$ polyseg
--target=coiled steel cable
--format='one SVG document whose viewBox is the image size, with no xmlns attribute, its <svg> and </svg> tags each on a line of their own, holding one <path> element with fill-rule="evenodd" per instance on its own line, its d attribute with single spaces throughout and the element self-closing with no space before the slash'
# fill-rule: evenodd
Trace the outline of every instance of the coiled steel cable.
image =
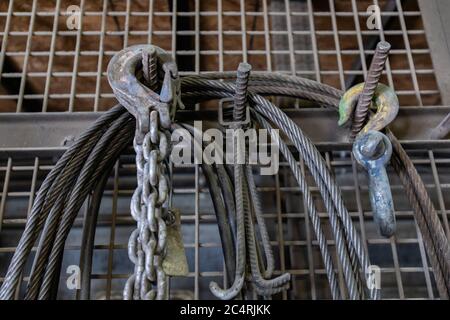
<svg viewBox="0 0 450 320">
<path fill-rule="evenodd" d="M 421 232 L 430 261 L 433 268 L 437 287 L 441 298 L 445 299 L 449 299 L 450 295 L 450 245 L 436 211 L 433 205 L 423 182 L 413 164 L 399 142 L 392 133 L 388 128 L 387 135 L 392 142 L 393 152 L 391 163 L 398 174 L 405 188 L 406 193 L 413 208 L 415 218 Z"/>
<path fill-rule="evenodd" d="M 234 244 L 234 240 L 230 221 L 233 221 L 227 217 L 226 209 L 226 205 L 222 199 L 222 193 L 218 182 L 218 178 L 213 171 L 213 166 L 202 162 L 201 167 L 206 179 L 210 191 L 211 197 L 215 211 L 221 240 L 222 248 L 227 274 L 228 282 L 233 281 L 235 273 L 235 268 L 236 254 Z M 181 128 L 187 129 L 191 136 L 192 136 L 194 149 L 201 148 L 195 140 L 194 135 L 195 128 L 187 124 L 175 124 L 172 126 L 176 129 Z"/>
<path fill-rule="evenodd" d="M 439 290 L 441 298 L 448 298 L 450 294 L 450 274 L 448 270 L 450 269 L 450 254 L 449 243 L 446 237 L 434 207 L 424 185 L 413 164 L 401 145 L 393 134 L 388 130 L 387 132 L 393 146 L 393 159 L 398 158 L 397 163 L 394 167 L 397 173 L 400 177 L 404 186 L 407 191 L 409 199 L 414 210 L 414 214 L 420 230 L 424 238 L 424 242 L 427 252 L 430 257 L 432 266 L 437 275 L 437 286 Z M 292 77 L 287 77 L 283 75 L 272 75 L 267 77 L 259 74 L 258 79 L 276 78 L 281 84 L 285 78 L 284 86 L 287 86 L 287 83 L 303 85 L 301 81 L 292 81 Z M 286 89 L 272 87 L 265 90 L 265 94 L 272 95 L 285 94 Z M 336 89 L 339 96 L 343 93 Z M 295 96 L 293 91 L 289 96 Z M 330 98 L 337 96 L 333 93 Z M 337 105 L 330 105 L 337 108 Z M 256 87 L 254 91 L 259 91 Z"/>
<path fill-rule="evenodd" d="M 361 294 L 357 292 L 357 282 L 353 278 L 353 274 L 352 267 L 353 263 L 349 259 L 345 249 L 346 249 L 344 242 L 342 233 L 342 229 L 338 227 L 339 221 L 334 218 L 334 215 L 332 215 L 331 220 L 335 230 L 338 234 L 338 248 L 339 246 L 338 252 L 342 261 L 344 266 L 347 283 L 350 290 L 351 294 L 354 299 L 358 298 Z M 216 95 L 223 97 L 223 94 L 218 94 Z"/>
<path fill-rule="evenodd" d="M 326 272 L 330 286 L 330 288 L 333 299 L 341 299 L 338 283 L 334 269 L 333 261 L 329 252 L 325 235 L 321 225 L 320 217 L 319 216 L 310 191 L 306 182 L 306 177 L 302 174 L 294 157 L 283 140 L 279 138 L 275 143 L 277 143 L 281 152 L 288 163 L 291 170 L 298 184 L 308 211 L 316 236 L 322 256 Z M 260 125 L 271 132 L 274 128 L 264 118 L 256 113 L 253 114 Z"/>
<path fill-rule="evenodd" d="M 94 248 L 95 237 L 99 211 L 104 191 L 111 173 L 112 166 L 111 168 L 104 171 L 97 184 L 93 192 L 91 197 L 89 197 L 88 209 L 83 224 L 83 228 L 81 240 L 80 257 L 79 263 L 81 276 L 80 283 L 80 288 L 77 293 L 77 299 L 82 300 L 90 300 L 90 291 L 92 268 L 92 260 Z"/>
<path fill-rule="evenodd" d="M 86 159 L 86 155 L 78 155 L 84 144 L 91 141 L 97 130 L 106 130 L 106 124 L 123 112 L 123 108 L 119 108 L 98 120 L 96 129 L 91 128 L 81 136 L 79 140 L 67 151 L 46 178 L 37 195 L 30 217 L 26 225 L 24 233 L 15 252 L 0 292 L 0 299 L 9 299 L 13 298 L 15 288 L 32 246 L 43 225 L 51 209 L 59 196 L 56 186 L 62 186 L 58 183 L 59 176 L 69 162 L 72 166 L 77 167 L 72 160 Z M 413 208 L 416 219 L 424 239 L 424 243 L 428 252 L 432 266 L 436 273 L 437 283 L 441 297 L 447 292 L 449 283 L 448 270 L 449 261 L 448 256 L 448 243 L 443 232 L 442 227 L 424 186 L 413 165 L 401 146 L 393 143 L 394 151 L 393 162 L 397 162 L 396 170 L 399 174 L 404 185 Z M 251 90 L 255 93 L 263 93 L 269 95 L 285 95 L 315 100 L 320 104 L 334 107 L 341 94 L 339 90 L 299 78 L 273 74 L 269 76 L 253 73 L 250 79 Z M 296 129 L 288 125 L 283 126 L 284 117 L 274 110 L 270 104 L 265 103 L 253 94 L 251 96 L 255 109 L 278 127 L 282 127 L 289 135 L 290 140 L 305 153 L 315 152 L 308 148 L 302 148 L 299 133 Z M 366 265 L 360 248 L 356 245 L 359 239 L 351 229 L 347 231 L 349 220 L 342 213 L 339 199 L 334 198 L 341 196 L 331 185 L 331 190 L 325 190 L 333 201 L 329 204 L 333 205 L 346 230 L 345 238 L 356 255 L 362 267 Z M 197 101 L 219 97 L 228 96 L 233 85 L 226 84 L 225 88 L 218 85 L 209 83 L 201 92 L 194 90 L 200 85 L 197 83 L 187 88 L 183 97 L 190 98 Z M 321 169 L 326 168 L 320 165 L 315 169 L 318 173 L 316 184 L 324 183 L 328 189 L 331 181 Z M 267 80 L 274 81 L 268 85 L 261 85 L 261 81 Z M 355 292 L 350 297 L 357 297 L 359 293 Z M 237 218 L 242 218 L 237 208 Z M 220 78 L 225 78 L 225 76 L 211 75 Z M 391 141 L 396 141 L 395 137 L 390 137 Z M 399 160 L 394 160 L 397 154 Z M 328 208 L 329 214 L 333 211 Z M 230 75 L 231 80 L 235 75 Z M 239 223 L 235 228 L 239 229 Z"/>
<path fill-rule="evenodd" d="M 343 223 L 345 237 L 348 243 L 351 243 L 350 250 L 354 250 L 359 260 L 364 271 L 369 269 L 369 265 L 368 258 L 358 234 L 344 205 L 338 188 L 330 174 L 320 154 L 308 138 L 304 136 L 300 129 L 280 110 L 264 98 L 253 93 L 249 93 L 249 98 L 253 103 L 254 110 L 266 117 L 284 131 L 288 137 L 294 144 L 305 160 L 305 162 L 310 169 L 315 180 L 324 198 L 327 209 L 330 215 L 330 222 L 333 223 L 336 212 Z M 354 277 L 355 275 L 352 266 L 344 256 L 346 254 L 352 255 L 352 252 L 345 253 L 344 245 L 340 229 L 335 227 L 338 249 L 341 258 L 349 294 L 352 299 L 357 299 L 361 297 L 361 293 L 358 290 Z M 196 86 L 212 91 L 217 91 L 217 94 L 221 94 L 225 97 L 229 96 L 234 90 L 234 86 L 228 83 L 211 80 L 202 80 L 198 78 L 182 78 L 182 89 L 186 87 L 192 89 Z M 378 292 L 374 288 L 371 292 L 371 298 L 378 298 Z M 360 276 L 357 272 L 356 276 Z"/>
<path fill-rule="evenodd" d="M 55 238 L 59 225 L 67 223 L 66 218 L 60 221 L 63 209 L 67 210 L 66 204 L 70 203 L 71 198 L 61 199 L 54 208 L 59 208 L 56 210 L 52 210 L 47 220 L 41 239 L 40 248 L 43 250 L 38 250 L 34 260 L 33 269 L 31 273 L 26 298 L 33 299 L 37 298 L 38 291 L 43 275 L 43 271 L 47 266 L 50 249 L 54 250 L 56 241 Z M 108 129 L 96 144 L 89 156 L 80 173 L 90 172 L 90 173 L 96 168 L 97 175 L 100 170 L 104 169 L 100 162 L 97 167 L 93 162 L 103 155 L 102 153 L 111 142 L 111 138 L 122 130 L 122 134 L 126 134 L 129 128 L 125 129 L 122 128 L 126 122 L 131 120 L 129 114 L 124 112 Z M 79 179 L 74 185 L 73 182 L 80 172 L 72 171 L 72 175 L 63 177 L 66 183 L 62 190 L 61 194 L 66 195 L 72 194 L 77 195 L 81 195 L 80 188 L 82 185 Z M 109 154 L 117 149 L 112 145 L 108 152 Z M 105 161 L 107 154 L 102 161 Z M 93 178 L 88 175 L 86 178 Z M 92 179 L 92 183 L 96 180 Z"/>
<path fill-rule="evenodd" d="M 30 277 L 27 294 L 27 298 L 34 299 L 37 297 L 38 288 L 42 280 L 43 272 L 47 262 L 48 255 L 53 244 L 60 217 L 65 203 L 58 202 L 53 208 L 58 208 L 55 210 L 52 209 L 49 216 L 46 221 L 46 226 L 42 234 L 40 245 L 41 250 L 37 252 Z M 60 188 L 58 188 L 61 194 L 68 195 L 71 193 L 67 190 L 74 188 L 74 192 L 78 192 L 77 185 L 74 183 L 79 173 L 78 169 L 73 171 L 70 166 L 59 180 L 61 184 L 66 183 Z M 123 125 L 125 121 L 129 121 L 130 117 L 127 113 L 123 113 L 118 119 L 114 121 L 111 127 L 106 131 L 105 135 L 100 137 L 99 141 L 104 141 L 101 143 L 105 144 L 109 141 L 105 140 L 110 138 L 112 134 L 117 133 L 117 130 Z M 98 143 L 94 144 L 93 151 L 98 157 Z M 85 162 L 83 161 L 77 163 L 76 168 L 79 168 Z M 89 159 L 90 152 L 84 152 L 85 156 Z M 97 172 L 104 168 L 98 165 Z M 91 164 L 89 170 L 96 168 Z M 102 135 L 103 130 L 98 131 Z M 115 151 L 115 148 L 110 149 Z"/>
<path fill-rule="evenodd" d="M 49 293 L 51 288 L 52 280 L 55 274 L 59 274 L 60 263 L 66 240 L 76 216 L 93 184 L 111 160 L 114 161 L 123 149 L 123 148 L 131 143 L 135 123 L 133 117 L 125 117 L 123 123 L 117 124 L 117 126 L 122 128 L 118 131 L 114 129 L 107 131 L 102 137 L 88 158 L 80 174 L 74 187 L 58 228 L 58 231 L 55 238 L 45 271 L 41 288 L 39 294 L 39 299 L 45 299 Z"/>
<path fill-rule="evenodd" d="M 423 236 L 426 249 L 431 259 L 432 266 L 435 271 L 442 274 L 442 268 L 436 259 L 441 256 L 442 263 L 447 270 L 450 263 L 450 259 L 446 258 L 449 254 L 448 243 L 434 208 L 419 175 L 415 169 L 413 164 L 399 143 L 393 143 L 394 149 L 394 157 L 399 153 L 404 155 L 401 161 L 410 169 L 405 173 L 399 172 L 399 167 L 395 167 L 398 175 L 405 178 L 401 180 L 406 190 L 414 188 L 416 196 L 411 196 L 410 201 L 414 209 L 414 214 L 420 230 Z M 250 81 L 250 86 L 252 83 L 252 79 L 266 80 L 271 79 L 276 80 L 281 86 L 270 86 L 261 91 L 259 87 L 251 87 L 254 92 L 269 95 L 285 95 L 302 97 L 303 91 L 309 89 L 304 86 L 303 81 L 297 81 L 288 76 L 277 74 L 272 74 L 269 76 L 262 74 L 252 74 Z M 441 277 L 443 281 L 437 281 L 437 285 L 442 298 L 448 297 L 450 282 Z M 330 98 L 340 97 L 343 93 L 336 89 L 334 94 L 330 95 Z M 291 90 L 286 88 L 298 84 L 297 89 Z M 391 142 L 398 141 L 393 135 L 390 136 Z M 220 96 L 219 92 L 212 92 L 212 96 Z M 329 103 L 330 106 L 337 108 L 337 104 Z M 425 209 L 422 211 L 420 201 L 424 204 Z M 435 239 L 432 242 L 425 240 L 431 237 Z M 218 75 L 213 75 L 209 78 L 216 78 L 221 77 Z M 193 98 L 196 94 L 192 92 L 188 95 Z M 437 244 L 435 248 L 433 243 Z"/>
<path fill-rule="evenodd" d="M 87 155 L 79 153 L 87 143 L 90 143 L 99 130 L 105 130 L 105 126 L 126 111 L 122 106 L 117 105 L 105 113 L 96 120 L 91 127 L 81 134 L 72 146 L 69 147 L 46 177 L 37 193 L 28 219 L 23 233 L 14 253 L 9 266 L 2 285 L 0 289 L 0 299 L 13 299 L 15 290 L 23 270 L 32 248 L 42 228 L 50 209 L 49 204 L 55 201 L 55 196 L 60 190 L 54 183 L 70 161 L 74 160 L 75 162 L 79 161 Z"/>
</svg>

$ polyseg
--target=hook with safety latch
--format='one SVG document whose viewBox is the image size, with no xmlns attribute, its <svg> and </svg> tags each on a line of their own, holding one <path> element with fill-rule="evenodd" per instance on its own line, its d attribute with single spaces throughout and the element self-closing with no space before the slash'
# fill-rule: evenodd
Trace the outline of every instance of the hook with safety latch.
<svg viewBox="0 0 450 320">
<path fill-rule="evenodd" d="M 154 110 L 158 111 L 160 124 L 163 128 L 169 129 L 177 107 L 184 108 L 181 102 L 180 81 L 177 67 L 170 54 L 158 47 L 150 45 L 135 45 L 124 49 L 114 56 L 109 63 L 107 72 L 108 76 L 108 80 L 116 98 L 137 120 L 137 132 L 149 132 L 150 111 Z M 150 51 L 152 50 L 156 51 L 157 62 L 163 72 L 161 89 L 159 94 L 145 86 L 140 80 L 138 76 L 139 72 L 142 67 L 142 55 L 144 51 Z"/>
<path fill-rule="evenodd" d="M 383 84 L 378 84 L 375 90 L 371 105 L 376 107 L 376 111 L 369 119 L 367 123 L 358 134 L 353 144 L 353 154 L 358 163 L 366 169 L 369 179 L 369 196 L 375 223 L 377 224 L 380 234 L 386 237 L 392 236 L 395 232 L 396 228 L 395 213 L 390 185 L 385 166 L 389 162 L 392 152 L 392 146 L 387 136 L 379 131 L 382 130 L 394 120 L 398 112 L 399 106 L 398 98 L 393 90 L 389 87 Z M 339 125 L 343 125 L 349 122 L 353 115 L 360 95 L 364 87 L 364 82 L 351 88 L 342 96 L 339 106 Z"/>
</svg>

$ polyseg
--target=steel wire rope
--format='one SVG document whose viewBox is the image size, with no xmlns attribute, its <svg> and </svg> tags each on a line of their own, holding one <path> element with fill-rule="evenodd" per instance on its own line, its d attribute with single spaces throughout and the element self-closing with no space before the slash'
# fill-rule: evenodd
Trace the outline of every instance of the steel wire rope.
<svg viewBox="0 0 450 320">
<path fill-rule="evenodd" d="M 113 111 L 102 116 L 103 124 L 97 119 L 97 127 L 93 126 L 81 136 L 74 145 L 68 148 L 54 168 L 47 176 L 37 195 L 32 211 L 24 232 L 12 260 L 0 292 L 0 299 L 11 299 L 24 264 L 27 259 L 32 246 L 49 212 L 44 206 L 57 200 L 53 191 L 55 181 L 68 162 L 74 157 L 86 141 L 90 140 L 95 132 L 111 119 L 125 111 L 120 107 L 116 107 L 115 116 Z M 399 158 L 396 168 L 406 189 L 414 210 L 416 220 L 424 237 L 426 247 L 434 269 L 438 272 L 438 287 L 442 297 L 442 285 L 439 280 L 439 270 L 442 274 L 444 285 L 448 289 L 448 242 L 442 237 L 443 231 L 434 208 L 424 186 L 413 165 L 401 146 L 394 143 L 394 155 Z M 255 93 L 263 93 L 267 95 L 286 95 L 314 100 L 323 105 L 336 106 L 336 102 L 340 97 L 340 91 L 336 89 L 296 77 L 273 74 L 269 77 L 255 73 L 250 77 L 256 81 L 250 81 L 251 90 Z M 250 94 L 255 103 L 255 109 L 277 125 L 282 124 L 284 117 L 274 110 L 271 105 L 263 102 L 260 97 Z M 183 92 L 183 97 L 196 99 L 198 100 L 222 97 L 232 85 L 225 84 L 229 87 L 223 92 L 217 92 L 217 88 L 209 89 L 202 88 L 202 96 L 191 87 L 188 93 Z M 295 143 L 295 139 L 298 134 L 295 129 L 285 125 L 284 129 L 291 135 L 290 139 Z M 280 86 L 263 85 L 260 81 L 269 78 Z M 365 261 L 361 261 L 360 250 L 356 248 L 362 267 Z M 352 232 L 350 228 L 349 243 L 352 243 Z M 331 198 L 336 196 L 335 190 L 331 190 Z M 343 217 L 344 227 L 349 220 Z M 340 204 L 338 200 L 336 204 L 339 213 Z M 390 139 L 398 142 L 391 133 Z M 52 194 L 53 198 L 47 199 L 47 194 Z M 225 78 L 226 76 L 216 75 L 217 78 Z M 258 108 L 258 103 L 262 103 L 263 107 Z M 325 175 L 325 185 L 329 181 Z M 267 113 L 269 109 L 273 114 Z M 234 74 L 228 77 L 234 78 Z M 186 79 L 182 79 L 184 85 Z M 306 147 L 307 152 L 311 151 Z"/>
<path fill-rule="evenodd" d="M 318 151 L 292 120 L 287 117 L 284 113 L 264 98 L 249 91 L 249 99 L 254 102 L 253 108 L 275 123 L 279 128 L 283 130 L 301 153 L 312 173 L 324 198 L 330 216 L 334 215 L 333 203 L 345 229 L 347 241 L 352 244 L 349 249 L 354 250 L 362 266 L 363 270 L 367 270 L 369 266 L 367 254 L 365 252 L 358 234 L 344 205 L 338 188 L 325 165 Z M 211 80 L 202 80 L 198 78 L 192 79 L 187 77 L 182 79 L 182 89 L 184 84 L 201 86 L 204 89 L 221 91 L 224 97 L 229 96 L 233 91 L 233 85 L 227 83 Z M 351 298 L 356 299 L 362 297 L 353 278 L 352 264 L 346 262 L 346 259 L 342 259 L 345 277 Z M 344 253 L 343 241 L 341 239 L 339 252 L 342 256 Z M 373 289 L 371 293 L 372 298 L 377 298 L 378 293 Z M 328 202 L 327 197 L 328 191 L 330 197 Z M 350 251 L 348 255 L 352 256 L 352 252 Z"/>
<path fill-rule="evenodd" d="M 49 294 L 51 286 L 51 281 L 54 275 L 59 273 L 61 257 L 64 249 L 64 245 L 76 216 L 84 201 L 87 194 L 91 189 L 93 184 L 97 181 L 98 176 L 103 172 L 110 162 L 114 162 L 122 150 L 131 143 L 131 139 L 134 132 L 134 119 L 128 114 L 124 114 L 128 117 L 124 117 L 122 123 L 116 122 L 118 129 L 113 126 L 104 134 L 96 146 L 90 154 L 81 172 L 73 189 L 69 200 L 60 221 L 54 244 L 53 244 L 46 268 L 42 284 L 39 293 L 39 298 L 44 299 Z"/>
<path fill-rule="evenodd" d="M 78 138 L 63 154 L 54 167 L 49 173 L 44 180 L 36 195 L 30 214 L 25 225 L 24 231 L 18 243 L 10 263 L 2 285 L 0 289 L 0 299 L 5 300 L 14 299 L 14 292 L 32 248 L 43 226 L 45 220 L 49 211 L 46 207 L 48 200 L 46 196 L 54 191 L 54 183 L 70 161 L 80 156 L 79 152 L 92 138 L 100 130 L 107 124 L 112 121 L 126 111 L 122 106 L 117 105 L 103 114 L 85 131 Z"/>
<path fill-rule="evenodd" d="M 400 172 L 403 166 L 394 166 L 397 173 L 401 178 L 402 182 L 408 193 L 410 201 L 414 209 L 414 214 L 420 230 L 425 239 L 425 245 L 428 253 L 430 256 L 432 265 L 438 276 L 442 281 L 436 281 L 441 297 L 448 297 L 450 282 L 449 280 L 444 280 L 443 276 L 439 277 L 443 272 L 442 268 L 448 270 L 450 265 L 449 252 L 449 245 L 445 237 L 442 226 L 424 185 L 413 164 L 402 147 L 391 133 L 390 138 L 393 143 L 394 149 L 394 157 L 400 157 L 402 162 L 408 168 L 407 172 Z M 251 87 L 256 92 L 268 95 L 282 95 L 287 94 L 294 97 L 302 94 L 302 90 L 288 90 L 284 87 L 297 83 L 299 86 L 304 85 L 302 81 L 295 81 L 290 77 L 278 74 L 270 76 L 283 83 L 283 87 L 271 87 L 265 88 L 263 92 L 257 87 Z M 337 104 L 331 104 L 329 105 L 336 108 Z M 339 92 L 338 97 L 342 94 L 339 90 L 335 92 Z M 212 96 L 218 96 L 216 91 Z M 402 169 L 406 170 L 404 165 Z M 427 237 L 430 241 L 426 241 Z"/>
<path fill-rule="evenodd" d="M 283 140 L 280 137 L 277 142 L 281 152 L 288 163 L 291 170 L 296 180 L 302 194 L 308 210 L 308 213 L 311 218 L 312 225 L 315 232 L 316 236 L 322 256 L 326 272 L 328 278 L 333 299 L 340 299 L 341 297 L 333 265 L 333 261 L 329 252 L 326 237 L 321 225 L 320 219 L 310 191 L 306 182 L 306 178 L 299 169 L 298 165 L 294 157 Z M 274 128 L 263 117 L 255 113 L 255 118 L 260 125 L 271 132 Z"/>
<path fill-rule="evenodd" d="M 230 222 L 227 216 L 226 209 L 226 205 L 224 200 L 222 197 L 222 192 L 219 186 L 218 179 L 213 170 L 213 166 L 205 163 L 202 161 L 201 167 L 211 194 L 211 199 L 215 210 L 218 227 L 222 245 L 222 249 L 226 268 L 228 282 L 233 281 L 235 273 L 235 268 L 236 254 L 234 244 L 234 240 Z M 194 135 L 194 127 L 187 124 L 174 124 L 173 128 L 183 128 L 188 131 L 192 138 L 194 148 L 201 148 L 195 140 Z M 231 283 L 227 284 L 231 286 Z"/>
<path fill-rule="evenodd" d="M 59 220 L 62 213 L 62 208 L 65 208 L 68 202 L 66 201 L 63 203 L 58 203 L 55 208 L 58 210 L 51 210 L 51 215 L 47 218 L 46 225 L 41 236 L 40 248 L 43 250 L 38 251 L 34 259 L 33 267 L 28 285 L 26 298 L 31 299 L 37 298 L 37 289 L 41 283 L 44 268 L 46 267 L 49 251 L 52 247 L 58 226 Z M 66 174 L 61 177 L 61 184 L 57 189 L 63 194 L 70 194 L 76 186 L 75 182 L 80 172 L 78 168 L 87 165 L 82 161 L 78 161 L 75 168 L 71 170 L 72 168 L 67 169 Z M 117 129 L 122 125 L 124 121 L 130 118 L 129 113 L 123 113 L 106 131 L 105 135 L 108 136 L 108 132 L 116 133 Z M 85 158 L 89 159 L 90 153 L 89 151 L 87 152 L 80 152 Z M 95 140 L 95 145 L 92 149 L 94 153 L 98 146 L 98 142 Z M 99 141 L 105 140 L 104 134 L 99 138 Z M 104 130 L 99 130 L 98 133 L 102 134 Z"/>
<path fill-rule="evenodd" d="M 79 263 L 81 275 L 80 284 L 80 288 L 77 292 L 77 299 L 82 300 L 90 300 L 90 292 L 92 268 L 92 261 L 94 250 L 94 246 L 99 212 L 102 199 L 108 180 L 111 174 L 112 166 L 110 170 L 105 170 L 100 178 L 91 195 L 88 199 L 88 209 L 85 215 L 81 240 L 80 255 Z"/>
</svg>

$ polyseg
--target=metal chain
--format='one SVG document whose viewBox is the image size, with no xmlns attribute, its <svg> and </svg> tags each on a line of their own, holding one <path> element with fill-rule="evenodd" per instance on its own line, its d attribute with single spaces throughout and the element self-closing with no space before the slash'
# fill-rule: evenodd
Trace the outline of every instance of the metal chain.
<svg viewBox="0 0 450 320">
<path fill-rule="evenodd" d="M 128 245 L 128 254 L 130 259 L 135 265 L 134 274 L 128 279 L 124 291 L 124 299 L 144 300 L 163 299 L 168 299 L 168 287 L 167 276 L 162 267 L 162 263 L 166 253 L 167 237 L 167 228 L 164 213 L 164 206 L 168 200 L 169 190 L 168 180 L 165 174 L 164 160 L 168 159 L 168 140 L 164 132 L 160 130 L 158 123 L 159 118 L 158 111 L 152 110 L 150 114 L 149 132 L 143 132 L 137 129 L 134 141 L 134 149 L 136 153 L 137 187 L 132 197 L 131 206 L 131 215 L 137 223 L 137 229 L 131 234 Z"/>
<path fill-rule="evenodd" d="M 108 66 L 108 80 L 117 99 L 136 119 L 136 130 L 133 144 L 136 155 L 137 187 L 131 199 L 131 215 L 137 223 L 137 228 L 131 234 L 128 245 L 128 251 L 129 259 L 135 264 L 134 273 L 127 281 L 124 290 L 124 299 L 144 300 L 168 298 L 168 286 L 167 275 L 163 265 L 167 250 L 167 222 L 173 222 L 172 213 L 167 209 L 169 201 L 169 180 L 165 165 L 170 153 L 168 139 L 165 132 L 170 129 L 173 116 L 180 100 L 178 70 L 170 55 L 158 47 L 147 45 L 137 45 L 124 49 L 113 57 Z M 158 79 L 158 69 L 165 74 Z M 139 78 L 138 74 L 143 74 L 145 82 Z M 136 68 L 143 68 L 149 69 L 142 72 Z M 150 86 L 146 88 L 145 83 Z"/>
</svg>

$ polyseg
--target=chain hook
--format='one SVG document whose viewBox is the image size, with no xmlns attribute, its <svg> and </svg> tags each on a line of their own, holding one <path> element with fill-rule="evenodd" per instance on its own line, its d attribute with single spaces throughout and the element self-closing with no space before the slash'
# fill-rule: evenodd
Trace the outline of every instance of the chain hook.
<svg viewBox="0 0 450 320">
<path fill-rule="evenodd" d="M 166 129 L 170 128 L 171 120 L 177 105 L 181 105 L 180 100 L 179 80 L 177 67 L 168 53 L 158 47 L 150 45 L 135 45 L 124 49 L 115 55 L 111 60 L 108 66 L 107 74 L 109 83 L 117 99 L 137 120 L 138 129 L 145 133 L 149 131 L 150 115 L 150 110 L 157 110 L 159 114 L 159 118 L 161 126 Z M 139 70 L 142 66 L 142 54 L 144 50 L 155 50 L 158 59 L 164 71 L 164 75 L 161 92 L 158 94 L 144 85 L 137 76 Z"/>
<path fill-rule="evenodd" d="M 164 163 L 169 157 L 167 138 L 164 133 L 164 129 L 169 129 L 180 98 L 178 72 L 176 64 L 172 61 L 171 56 L 161 49 L 150 45 L 135 45 L 119 52 L 112 58 L 108 66 L 108 80 L 118 101 L 135 117 L 137 122 L 134 143 L 136 157 L 137 187 L 133 195 L 130 207 L 132 217 L 137 221 L 137 230 L 130 236 L 129 251 L 130 260 L 135 263 L 134 275 L 129 278 L 124 290 L 124 299 L 163 299 L 168 298 L 167 277 L 163 264 L 167 251 L 167 226 L 161 214 L 162 209 L 166 204 L 169 189 L 164 170 Z M 158 69 L 164 71 L 160 93 L 154 92 L 159 88 Z"/>
<path fill-rule="evenodd" d="M 383 130 L 387 126 L 396 118 L 399 108 L 399 101 L 393 89 L 383 84 L 379 83 L 376 88 L 372 101 L 372 105 L 376 107 L 376 112 L 358 134 L 362 134 L 372 130 L 377 131 Z M 341 126 L 347 123 L 351 118 L 354 112 L 360 95 L 363 91 L 364 83 L 360 83 L 347 90 L 342 97 L 339 104 L 339 120 L 338 124 Z"/>
</svg>

